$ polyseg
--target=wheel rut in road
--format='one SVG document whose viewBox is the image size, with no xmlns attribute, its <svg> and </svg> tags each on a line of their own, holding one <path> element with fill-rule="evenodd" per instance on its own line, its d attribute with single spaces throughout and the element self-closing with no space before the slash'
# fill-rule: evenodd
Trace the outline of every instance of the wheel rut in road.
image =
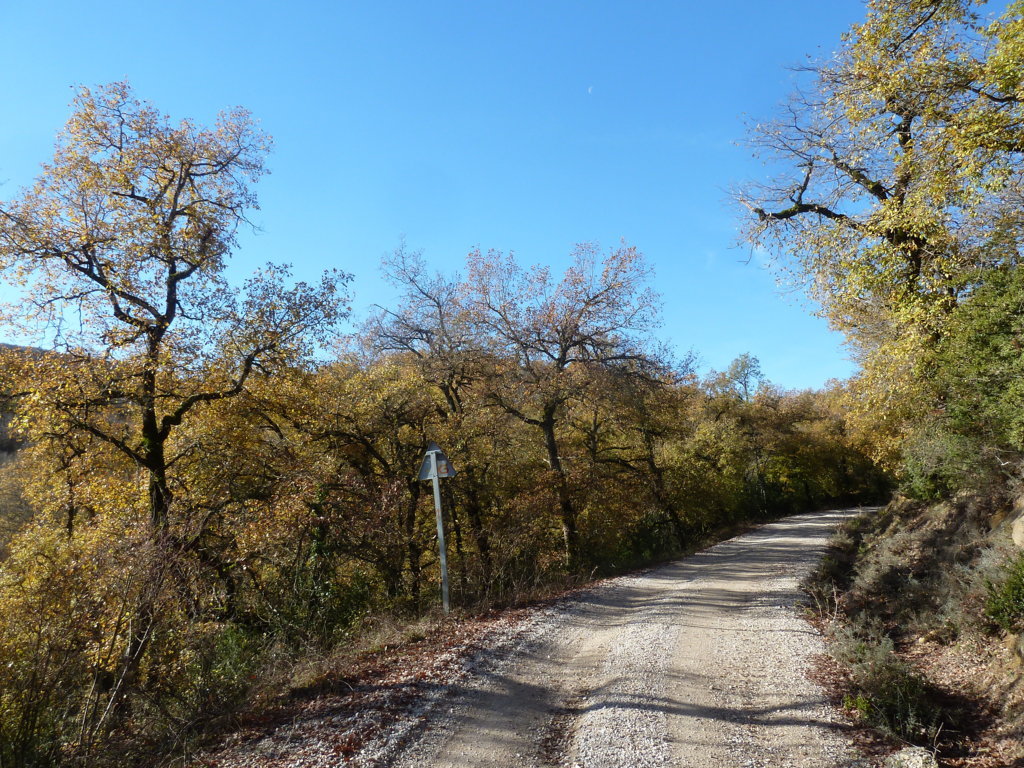
<svg viewBox="0 0 1024 768">
<path fill-rule="evenodd" d="M 700 766 L 704 768 L 830 768 L 850 764 L 855 756 L 843 736 L 843 718 L 829 707 L 822 691 L 803 674 L 812 656 L 824 650 L 818 633 L 799 617 L 799 582 L 821 556 L 830 534 L 851 511 L 828 511 L 782 519 L 684 559 L 634 575 L 609 580 L 546 609 L 521 645 L 499 662 L 479 664 L 477 673 L 437 700 L 422 729 L 393 760 L 397 768 L 517 768 L 521 766 L 578 766 L 582 768 L 640 768 L 668 766 Z"/>
</svg>

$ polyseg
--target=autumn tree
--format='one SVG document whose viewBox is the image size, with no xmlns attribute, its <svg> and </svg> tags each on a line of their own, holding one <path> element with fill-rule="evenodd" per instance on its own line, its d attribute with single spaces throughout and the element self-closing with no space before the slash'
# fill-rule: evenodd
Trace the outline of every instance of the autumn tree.
<svg viewBox="0 0 1024 768">
<path fill-rule="evenodd" d="M 363 329 L 362 340 L 378 355 L 393 355 L 406 359 L 418 372 L 426 386 L 435 389 L 442 399 L 438 403 L 434 439 L 440 441 L 459 466 L 458 505 L 449 505 L 450 514 L 455 515 L 456 534 L 460 534 L 458 514 L 464 512 L 479 559 L 483 584 L 490 585 L 492 569 L 490 540 L 485 519 L 493 505 L 487 477 L 494 465 L 495 452 L 492 448 L 508 430 L 508 416 L 483 407 L 481 386 L 486 372 L 494 363 L 471 313 L 465 286 L 458 275 L 446 275 L 431 271 L 422 253 L 407 250 L 404 244 L 382 262 L 382 273 L 401 293 L 395 309 L 380 307 Z"/>
<path fill-rule="evenodd" d="M 18 307 L 6 319 L 24 331 L 51 330 L 59 352 L 40 361 L 29 358 L 26 375 L 36 372 L 72 387 L 66 395 L 37 381 L 36 398 L 67 418 L 66 428 L 85 431 L 110 444 L 148 473 L 150 522 L 155 534 L 169 527 L 173 493 L 167 479 L 167 446 L 174 429 L 199 406 L 239 394 L 253 371 L 294 354 L 329 327 L 339 314 L 337 289 L 344 276 L 328 276 L 320 286 L 285 287 L 286 269 L 269 267 L 246 284 L 239 298 L 222 275 L 238 229 L 257 202 L 250 185 L 261 177 L 269 140 L 244 110 L 223 114 L 214 130 L 201 129 L 186 121 L 175 128 L 152 107 L 137 100 L 126 83 L 119 83 L 93 91 L 82 89 L 52 162 L 32 188 L 0 209 L 0 266 L 6 279 L 27 288 Z M 105 424 L 95 417 L 97 410 L 109 416 Z"/>
<path fill-rule="evenodd" d="M 1019 152 L 1020 95 L 1020 3 L 1013 3 L 993 25 L 978 16 L 975 4 L 964 0 L 872 0 L 866 21 L 853 27 L 836 57 L 808 71 L 811 87 L 795 96 L 777 119 L 755 126 L 752 144 L 781 174 L 772 182 L 747 185 L 736 193 L 748 212 L 746 237 L 751 244 L 775 251 L 796 282 L 806 286 L 834 327 L 846 334 L 863 369 L 857 389 L 861 394 L 853 417 L 871 420 L 881 429 L 878 456 L 892 461 L 907 430 L 907 418 L 921 402 L 940 407 L 941 396 L 927 384 L 935 369 L 934 354 L 953 313 L 988 271 L 1017 263 L 1021 240 Z"/>
<path fill-rule="evenodd" d="M 271 388 L 269 408 L 285 418 L 301 447 L 298 460 L 290 471 L 307 478 L 303 484 L 309 489 L 300 499 L 316 520 L 312 533 L 326 557 L 341 555 L 367 564 L 376 571 L 390 601 L 408 594 L 418 606 L 424 553 L 430 528 L 423 526 L 418 510 L 421 488 L 414 475 L 424 447 L 426 426 L 436 415 L 435 403 L 412 368 L 397 360 L 368 363 L 350 356 L 324 366 L 318 371 Z M 302 396 L 303 391 L 315 392 L 315 396 Z"/>
<path fill-rule="evenodd" d="M 5 374 L 15 380 L 16 406 L 21 426 L 41 450 L 61 451 L 87 475 L 99 455 L 112 468 L 101 494 L 89 500 L 94 516 L 144 514 L 141 543 L 152 552 L 139 559 L 152 567 L 131 618 L 108 639 L 114 648 L 125 643 L 108 689 L 111 706 L 97 708 L 97 723 L 119 710 L 138 673 L 158 620 L 157 595 L 180 568 L 171 564 L 191 551 L 219 510 L 204 503 L 189 474 L 202 460 L 202 446 L 179 437 L 190 423 L 209 418 L 221 402 L 243 394 L 251 377 L 269 374 L 304 358 L 343 314 L 345 274 L 326 274 L 319 283 L 290 285 L 287 267 L 268 266 L 235 291 L 226 281 L 225 268 L 240 229 L 257 203 L 252 185 L 262 176 L 270 141 L 245 109 L 224 112 L 210 129 L 186 120 L 176 125 L 150 105 L 139 100 L 125 82 L 94 89 L 81 88 L 53 158 L 30 188 L 0 206 L 0 276 L 22 289 L 19 303 L 2 314 L 6 326 L 47 341 L 54 351 L 32 356 L 5 354 Z M 135 472 L 145 477 L 144 494 L 136 494 Z M 65 499 L 72 521 L 78 501 Z"/>
<path fill-rule="evenodd" d="M 569 404 L 582 398 L 589 388 L 592 369 L 616 369 L 633 376 L 650 376 L 661 367 L 645 334 L 655 325 L 658 307 L 655 295 L 646 285 L 647 269 L 638 250 L 625 245 L 602 256 L 596 245 L 582 244 L 573 252 L 573 263 L 557 282 L 547 267 L 521 268 L 510 254 L 474 252 L 469 255 L 466 302 L 481 333 L 487 338 L 498 360 L 489 377 L 488 398 L 497 406 L 536 431 L 542 442 L 558 494 L 559 512 L 567 562 L 574 563 L 578 560 L 578 513 L 560 445 L 559 431 Z"/>
</svg>

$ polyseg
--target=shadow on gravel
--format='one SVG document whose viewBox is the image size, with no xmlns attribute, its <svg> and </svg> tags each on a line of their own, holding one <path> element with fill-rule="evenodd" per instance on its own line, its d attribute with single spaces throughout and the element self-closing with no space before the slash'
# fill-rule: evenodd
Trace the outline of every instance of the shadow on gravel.
<svg viewBox="0 0 1024 768">
<path fill-rule="evenodd" d="M 681 615 L 692 620 L 736 611 L 796 604 L 803 596 L 797 584 L 783 590 L 773 582 L 812 562 L 821 555 L 829 537 L 844 512 L 822 518 L 775 523 L 672 564 L 662 566 L 577 595 L 563 607 L 567 621 L 610 628 L 638 621 L 659 621 L 697 628 L 718 629 L 716 625 L 680 622 Z M 651 595 L 651 584 L 677 586 L 675 593 Z M 818 546 L 807 547 L 807 541 L 817 539 Z M 699 588 L 689 589 L 699 579 Z M 816 634 L 808 628 L 807 634 Z M 738 629 L 749 632 L 763 631 Z"/>
<path fill-rule="evenodd" d="M 791 726 L 817 726 L 846 736 L 853 731 L 852 727 L 822 718 L 820 702 L 795 701 L 768 707 L 745 705 L 722 707 L 699 705 L 665 696 L 617 693 L 609 697 L 603 697 L 619 681 L 613 680 L 602 686 L 569 694 L 562 702 L 556 701 L 544 683 L 524 683 L 502 674 L 487 673 L 481 676 L 488 681 L 484 692 L 475 687 L 453 686 L 448 693 L 467 702 L 464 727 L 496 748 L 521 746 L 522 726 L 510 716 L 508 723 L 495 722 L 489 715 L 498 712 L 514 713 L 521 711 L 523 702 L 532 700 L 547 710 L 548 722 L 533 735 L 544 765 L 561 765 L 567 744 L 578 720 L 589 713 L 605 709 L 620 711 L 631 710 L 649 714 L 716 722 L 722 724 L 783 728 Z M 716 678 L 705 676 L 685 681 L 711 687 Z M 713 729 L 703 732 L 712 740 L 720 739 L 722 734 Z M 666 688 L 673 689 L 675 675 L 667 675 Z M 543 664 L 544 658 L 531 653 L 530 662 Z"/>
<path fill-rule="evenodd" d="M 819 558 L 838 522 L 848 514 L 838 513 L 805 520 L 792 519 L 776 523 L 682 560 L 587 590 L 555 608 L 559 626 L 583 633 L 650 623 L 721 632 L 726 643 L 730 633 L 780 633 L 816 635 L 812 629 L 773 628 L 768 621 L 762 629 L 737 626 L 723 619 L 746 612 L 756 616 L 780 606 L 793 606 L 801 595 L 798 586 L 778 583 Z M 465 702 L 462 729 L 498 749 L 523 747 L 525 729 L 531 731 L 542 762 L 557 765 L 577 720 L 600 709 L 643 712 L 655 717 L 690 718 L 706 722 L 776 728 L 810 725 L 846 733 L 850 728 L 826 720 L 820 702 L 796 696 L 764 707 L 738 700 L 726 706 L 711 706 L 664 695 L 660 692 L 708 689 L 728 683 L 710 674 L 682 676 L 668 671 L 658 679 L 656 693 L 619 692 L 616 678 L 591 690 L 571 692 L 550 684 L 565 663 L 556 653 L 558 637 L 547 637 L 517 657 L 518 676 L 483 669 L 472 682 L 452 684 L 445 691 L 445 697 Z M 708 738 L 724 738 L 711 727 Z M 531 718 L 539 712 L 547 716 L 542 722 Z M 524 682 L 523 669 L 532 671 Z"/>
<path fill-rule="evenodd" d="M 560 626 L 581 631 L 628 627 L 636 623 L 670 624 L 683 630 L 722 631 L 721 615 L 770 609 L 779 604 L 792 605 L 799 597 L 798 590 L 780 589 L 777 581 L 819 554 L 833 529 L 848 513 L 837 512 L 806 519 L 793 518 L 773 523 L 679 561 L 620 578 L 583 591 L 548 609 L 557 614 L 551 631 L 516 650 L 516 665 L 537 672 L 525 682 L 513 676 L 507 653 L 473 650 L 469 655 L 472 674 L 459 679 L 459 661 L 432 679 L 397 679 L 394 657 L 367 660 L 355 674 L 334 677 L 292 692 L 288 700 L 247 720 L 245 739 L 274 741 L 286 752 L 305 737 L 304 724 L 309 723 L 310 740 L 328 740 L 337 757 L 355 755 L 363 744 L 410 712 L 417 723 L 402 731 L 401 742 L 415 741 L 430 725 L 439 709 L 458 705 L 467 741 L 485 740 L 496 746 L 523 747 L 526 734 L 527 750 L 538 750 L 541 763 L 555 764 L 578 719 L 601 708 L 649 713 L 653 717 L 699 718 L 717 723 L 786 725 L 815 723 L 826 726 L 808 704 L 794 700 L 790 706 L 765 708 L 756 706 L 708 707 L 654 692 L 622 693 L 611 688 L 573 691 L 552 683 L 564 669 L 551 651 Z M 678 691 L 694 685 L 711 687 L 716 681 L 696 675 L 683 678 L 668 672 L 658 681 L 658 691 Z M 785 632 L 790 630 L 729 626 L 729 632 Z M 446 641 L 424 647 L 430 657 L 446 647 Z M 398 663 L 414 670 L 418 661 L 402 660 Z M 722 738 L 712 725 L 707 739 Z"/>
</svg>

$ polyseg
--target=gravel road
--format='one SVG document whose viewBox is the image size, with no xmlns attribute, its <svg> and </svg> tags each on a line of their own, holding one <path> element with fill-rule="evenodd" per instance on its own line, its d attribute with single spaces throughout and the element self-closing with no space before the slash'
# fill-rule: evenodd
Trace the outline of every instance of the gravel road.
<svg viewBox="0 0 1024 768">
<path fill-rule="evenodd" d="M 393 740 L 368 749 L 355 763 L 414 768 L 554 766 L 588 768 L 637 768 L 698 765 L 704 768 L 830 768 L 859 764 L 842 735 L 842 717 L 829 708 L 821 690 L 804 675 L 812 656 L 824 651 L 818 634 L 798 616 L 799 581 L 820 557 L 831 531 L 851 512 L 829 511 L 783 519 L 674 563 L 631 576 L 612 579 L 561 602 L 494 641 L 495 653 L 483 652 L 463 678 L 422 706 L 414 715 L 398 744 Z"/>
</svg>

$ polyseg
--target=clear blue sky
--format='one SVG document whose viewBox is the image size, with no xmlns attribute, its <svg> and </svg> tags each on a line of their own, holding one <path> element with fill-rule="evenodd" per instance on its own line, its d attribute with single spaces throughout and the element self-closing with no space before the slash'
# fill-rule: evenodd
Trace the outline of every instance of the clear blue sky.
<svg viewBox="0 0 1024 768">
<path fill-rule="evenodd" d="M 793 87 L 786 66 L 833 52 L 843 31 L 864 15 L 860 0 L 721 0 L 714 2 L 575 0 L 376 2 L 95 2 L 0 0 L 0 199 L 13 197 L 51 156 L 54 136 L 67 117 L 74 84 L 93 85 L 128 78 L 139 95 L 171 115 L 210 123 L 221 108 L 242 104 L 253 112 L 276 141 L 269 177 L 259 184 L 261 233 L 244 236 L 234 267 L 241 274 L 268 260 L 292 262 L 302 278 L 333 266 L 352 272 L 356 314 L 393 297 L 376 272 L 379 258 L 404 239 L 444 270 L 458 270 L 470 248 L 513 250 L 521 261 L 563 267 L 573 243 L 590 240 L 612 248 L 622 239 L 640 248 L 654 266 L 665 303 L 663 336 L 681 350 L 695 349 L 705 367 L 722 368 L 743 351 L 757 355 L 768 378 L 787 387 L 813 387 L 854 371 L 837 337 L 797 297 L 780 295 L 772 277 L 735 244 L 737 221 L 726 197 L 729 185 L 764 173 L 742 145 L 745 119 L 768 118 Z"/>
</svg>

